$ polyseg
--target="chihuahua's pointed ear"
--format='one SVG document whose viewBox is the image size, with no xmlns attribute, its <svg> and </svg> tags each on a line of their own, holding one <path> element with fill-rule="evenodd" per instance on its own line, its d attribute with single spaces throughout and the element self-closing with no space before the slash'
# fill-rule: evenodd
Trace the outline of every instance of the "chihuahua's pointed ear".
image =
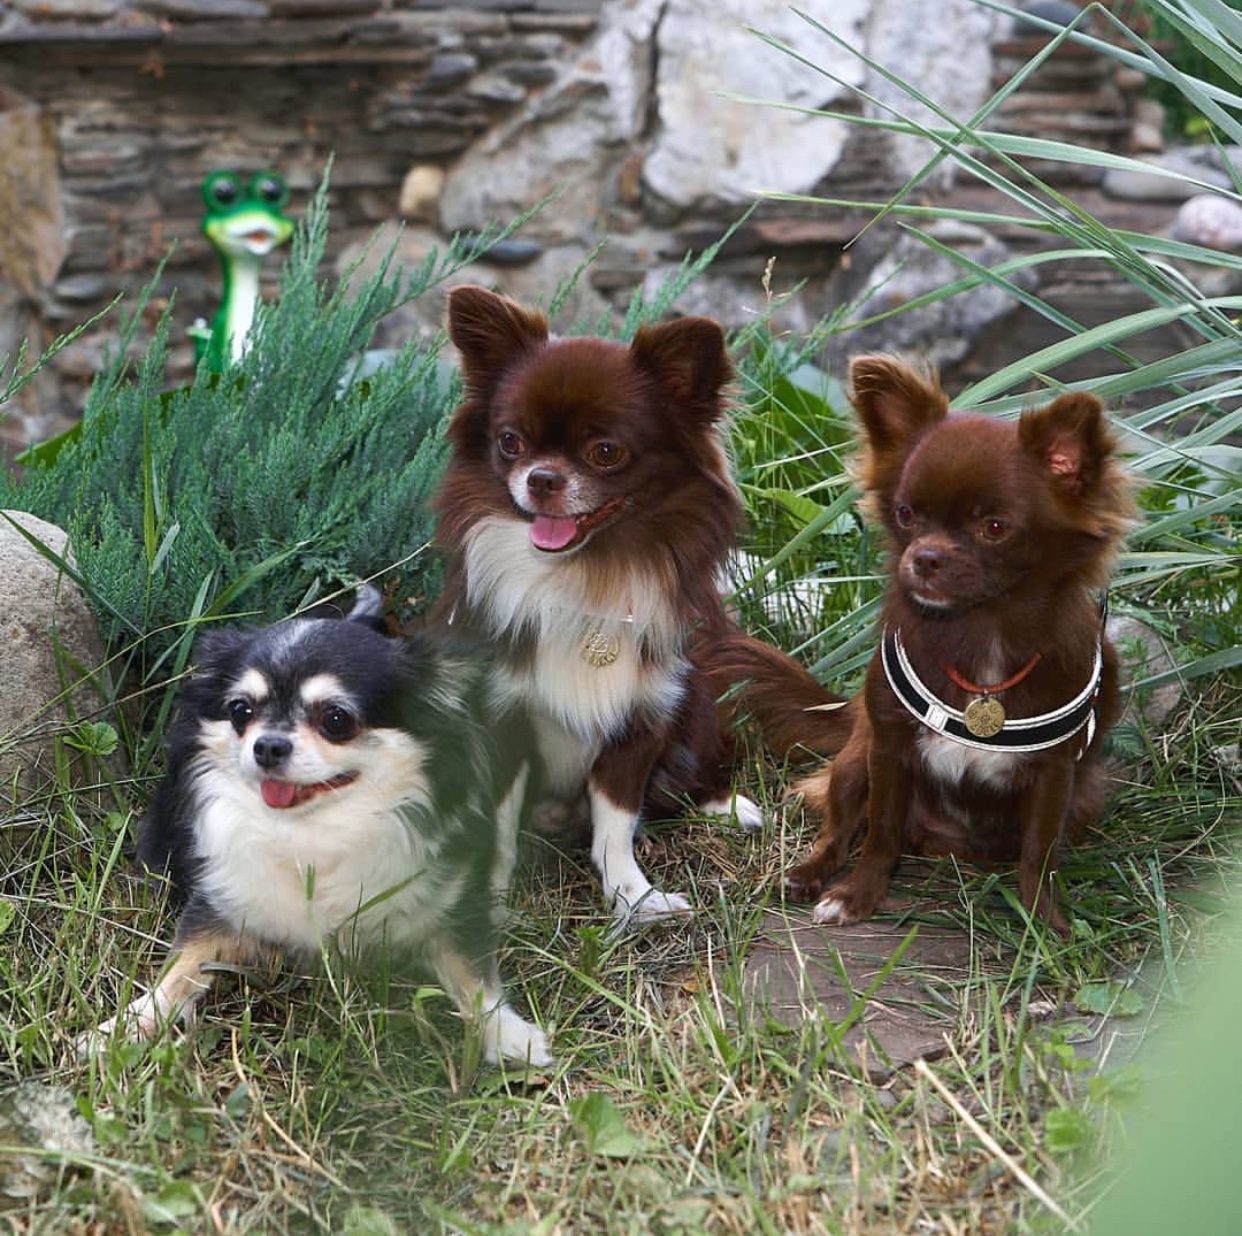
<svg viewBox="0 0 1242 1236">
<path fill-rule="evenodd" d="M 508 369 L 514 360 L 538 348 L 547 341 L 549 331 L 547 319 L 540 313 L 526 310 L 509 300 L 479 286 L 468 285 L 455 288 L 449 293 L 447 320 L 449 336 L 461 355 L 463 371 L 468 389 L 475 391 L 485 391 Z"/>
<path fill-rule="evenodd" d="M 198 701 L 191 710 L 202 713 L 207 707 L 220 707 L 219 692 L 223 684 L 235 682 L 240 674 L 245 656 L 253 641 L 254 628 L 209 628 L 198 634 L 193 646 L 191 675 L 182 688 L 183 699 Z"/>
<path fill-rule="evenodd" d="M 709 421 L 719 419 L 723 412 L 721 396 L 723 387 L 733 377 L 733 367 L 728 355 L 723 330 L 717 322 L 703 317 L 687 317 L 660 325 L 640 327 L 631 346 L 631 355 L 638 364 L 655 375 L 672 395 L 678 407 Z"/>
<path fill-rule="evenodd" d="M 1058 490 L 1069 496 L 1083 496 L 1097 488 L 1103 465 L 1113 455 L 1114 443 L 1107 426 L 1101 401 L 1095 396 L 1080 391 L 1060 396 L 1045 407 L 1024 413 L 1019 420 L 1019 437 L 1024 449 L 1051 478 Z"/>
<path fill-rule="evenodd" d="M 389 634 L 388 627 L 384 614 L 384 598 L 379 589 L 368 583 L 361 582 L 356 589 L 354 604 L 346 616 L 346 621 L 353 623 L 360 623 L 382 634 Z"/>
<path fill-rule="evenodd" d="M 1023 413 L 1018 424 L 1019 439 L 1025 452 L 1048 478 L 1061 510 L 1076 524 L 1093 536 L 1119 540 L 1137 518 L 1129 479 L 1116 457 L 1116 443 L 1099 398 L 1084 392 L 1073 392 L 1061 395 L 1045 407 Z"/>
<path fill-rule="evenodd" d="M 915 439 L 933 424 L 943 419 L 948 413 L 948 399 L 934 379 L 923 375 L 892 357 L 879 355 L 857 357 L 851 364 L 852 401 L 863 427 L 869 445 L 874 453 L 897 453 L 904 457 Z"/>
</svg>

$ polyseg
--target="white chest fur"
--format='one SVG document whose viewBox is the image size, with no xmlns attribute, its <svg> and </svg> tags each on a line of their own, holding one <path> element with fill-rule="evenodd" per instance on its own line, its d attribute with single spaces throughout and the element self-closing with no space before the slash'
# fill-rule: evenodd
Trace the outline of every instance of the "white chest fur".
<svg viewBox="0 0 1242 1236">
<path fill-rule="evenodd" d="M 431 925 L 443 915 L 454 890 L 432 876 L 440 840 L 423 836 L 393 804 L 391 796 L 371 794 L 363 784 L 346 787 L 299 807 L 276 811 L 263 806 L 253 788 L 210 766 L 198 782 L 202 807 L 198 817 L 196 853 L 203 860 L 202 883 L 211 902 L 254 936 L 306 953 L 315 953 L 332 936 L 345 948 L 366 948 L 385 939 L 396 945 L 425 938 Z"/>
<path fill-rule="evenodd" d="M 1024 758 L 1020 753 L 1001 750 L 984 750 L 973 748 L 928 730 L 921 730 L 917 740 L 919 752 L 929 774 L 948 788 L 958 787 L 968 774 L 997 790 L 1003 790 L 1010 786 L 1016 763 Z"/>
<path fill-rule="evenodd" d="M 679 649 L 680 630 L 667 598 L 651 577 L 634 572 L 612 582 L 603 601 L 588 594 L 587 579 L 571 556 L 561 557 L 534 549 L 526 525 L 518 521 L 494 518 L 482 521 L 472 533 L 466 552 L 467 595 L 472 606 L 497 637 L 517 635 L 530 641 L 533 651 L 530 662 L 508 668 L 499 675 L 499 689 L 531 707 L 546 723 L 545 754 L 565 771 L 558 781 L 570 780 L 575 766 L 579 781 L 602 746 L 621 733 L 637 711 L 663 715 L 676 707 L 682 695 L 687 665 Z M 608 648 L 608 658 L 589 656 L 588 643 Z"/>
</svg>

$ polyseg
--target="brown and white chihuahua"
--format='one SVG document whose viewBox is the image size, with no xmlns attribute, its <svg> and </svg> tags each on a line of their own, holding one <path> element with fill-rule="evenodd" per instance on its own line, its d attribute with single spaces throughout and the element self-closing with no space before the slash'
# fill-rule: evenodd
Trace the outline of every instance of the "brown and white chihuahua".
<svg viewBox="0 0 1242 1236">
<path fill-rule="evenodd" d="M 1106 802 L 1106 777 L 1099 758 L 1100 738 L 1121 712 L 1116 655 L 1104 633 L 1101 594 L 1134 508 L 1098 398 L 1069 392 L 1013 421 L 951 411 L 939 385 L 892 358 L 856 358 L 850 376 L 864 444 L 857 470 L 865 515 L 882 528 L 891 554 L 880 641 L 859 696 L 839 702 L 789 657 L 744 637 L 719 646 L 711 668 L 721 681 L 743 681 L 737 692 L 772 745 L 837 757 L 796 785 L 822 824 L 810 856 L 785 873 L 790 894 L 815 901 L 818 922 L 849 924 L 875 912 L 901 854 L 953 855 L 971 862 L 1018 862 L 1020 900 L 1064 935 L 1069 926 L 1057 903 L 1055 877 L 1060 847 L 1078 840 Z M 851 872 L 839 876 L 860 830 L 864 840 Z"/>
<path fill-rule="evenodd" d="M 711 682 L 695 664 L 704 645 L 730 627 L 717 585 L 742 516 L 721 440 L 727 387 L 733 372 L 719 324 L 694 317 L 639 329 L 629 346 L 595 337 L 558 338 L 544 316 L 479 287 L 459 287 L 449 295 L 448 330 L 461 358 L 466 393 L 450 424 L 451 458 L 436 500 L 439 542 L 449 558 L 445 589 L 435 619 L 489 646 L 496 699 L 528 709 L 542 758 L 539 790 L 547 801 L 573 807 L 585 796 L 592 820 L 592 855 L 609 905 L 618 919 L 651 920 L 690 911 L 686 897 L 654 888 L 636 861 L 633 841 L 641 819 L 693 804 L 701 811 L 735 816 L 747 827 L 761 822 L 759 808 L 730 790 L 728 744 L 718 724 Z"/>
</svg>

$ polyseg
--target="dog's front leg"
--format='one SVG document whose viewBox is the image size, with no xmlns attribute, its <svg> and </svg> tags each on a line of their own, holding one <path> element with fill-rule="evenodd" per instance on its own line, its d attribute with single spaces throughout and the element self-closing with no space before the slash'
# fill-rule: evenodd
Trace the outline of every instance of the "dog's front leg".
<svg viewBox="0 0 1242 1236">
<path fill-rule="evenodd" d="M 1029 912 L 1042 918 L 1063 937 L 1069 937 L 1070 927 L 1059 906 L 1055 879 L 1059 852 L 1067 813 L 1073 794 L 1076 770 L 1069 761 L 1063 760 L 1042 770 L 1023 797 L 1020 808 L 1021 846 L 1019 865 L 1019 890 L 1021 901 Z"/>
<path fill-rule="evenodd" d="M 867 830 L 857 862 L 850 874 L 825 891 L 814 909 L 813 917 L 816 922 L 848 925 L 870 917 L 878 907 L 888 889 L 892 873 L 901 855 L 913 786 L 912 778 L 902 762 L 888 754 L 878 753 L 872 741 L 868 755 Z"/>
<path fill-rule="evenodd" d="M 805 859 L 785 872 L 784 881 L 789 895 L 796 900 L 817 900 L 831 879 L 846 863 L 853 840 L 863 823 L 868 799 L 868 772 L 869 731 L 864 726 L 857 728 L 837 758 L 796 784 L 793 791 L 800 795 L 808 812 L 820 818 L 820 829 L 812 850 Z"/>
<path fill-rule="evenodd" d="M 601 876 L 605 899 L 617 920 L 643 922 L 692 912 L 687 898 L 655 889 L 639 867 L 634 852 L 634 840 L 647 784 L 656 761 L 666 742 L 665 734 L 644 729 L 605 749 L 592 767 L 588 783 L 592 822 L 592 859 Z"/>
<path fill-rule="evenodd" d="M 209 921 L 195 922 L 192 907 L 188 907 L 178 926 L 177 937 L 161 978 L 152 989 L 95 1029 L 80 1036 L 77 1044 L 80 1055 L 90 1055 L 100 1050 L 108 1038 L 120 1032 L 132 1041 L 152 1040 L 166 1027 L 176 1022 L 192 1029 L 198 1006 L 215 981 L 216 967 L 227 968 L 254 964 L 265 952 L 234 929 L 226 928 Z"/>
<path fill-rule="evenodd" d="M 462 950 L 446 942 L 431 949 L 427 959 L 445 991 L 454 1000 L 463 1018 L 481 1027 L 485 1058 L 495 1065 L 507 1061 L 518 1065 L 545 1068 L 551 1066 L 553 1062 L 547 1039 L 542 1030 L 522 1018 L 505 1000 L 495 957 L 491 956 L 481 965 L 473 964 Z"/>
</svg>

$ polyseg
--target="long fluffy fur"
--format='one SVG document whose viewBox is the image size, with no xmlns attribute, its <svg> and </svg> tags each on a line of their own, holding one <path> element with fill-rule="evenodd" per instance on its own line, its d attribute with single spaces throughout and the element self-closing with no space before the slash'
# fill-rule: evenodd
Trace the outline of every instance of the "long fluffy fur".
<svg viewBox="0 0 1242 1236">
<path fill-rule="evenodd" d="M 467 286 L 450 294 L 448 328 L 462 359 L 466 395 L 451 421 L 452 456 L 436 501 L 439 543 L 448 553 L 447 583 L 434 619 L 485 642 L 496 651 L 498 688 L 505 698 L 532 708 L 542 741 L 544 789 L 564 801 L 587 792 L 594 821 L 593 859 L 603 875 L 606 898 L 619 916 L 656 917 L 689 909 L 684 898 L 653 889 L 633 856 L 633 834 L 644 807 L 665 813 L 688 800 L 730 811 L 726 744 L 714 721 L 711 688 L 694 663 L 695 648 L 730 629 L 716 584 L 741 518 L 741 502 L 730 477 L 719 431 L 731 369 L 719 326 L 703 318 L 641 328 L 629 347 L 599 338 L 553 338 L 545 318 L 482 289 Z M 537 544 L 539 521 L 566 524 L 571 517 L 581 527 L 570 544 Z M 584 640 L 615 640 L 616 660 L 604 667 L 583 660 Z M 737 805 L 748 823 L 757 820 L 757 810 L 744 802 Z"/>
<path fill-rule="evenodd" d="M 921 725 L 900 705 L 875 657 L 862 692 L 843 709 L 822 712 L 815 705 L 838 702 L 792 661 L 751 641 L 726 641 L 711 668 L 736 684 L 737 706 L 752 712 L 775 747 L 837 757 L 797 786 L 823 826 L 810 855 L 785 874 L 793 894 L 817 900 L 816 916 L 821 922 L 852 922 L 874 912 L 901 852 L 950 853 L 969 861 L 1017 861 L 1024 905 L 1066 931 L 1052 879 L 1060 846 L 1077 840 L 1103 807 L 1106 787 L 1098 747 L 1120 711 L 1115 652 L 1103 636 L 1096 590 L 1105 586 L 1121 539 L 1133 516 L 1133 500 L 1099 401 L 1089 394 L 1067 393 L 1011 422 L 953 413 L 935 380 L 888 357 L 862 357 L 852 367 L 853 399 L 864 443 L 855 468 L 866 516 L 881 528 L 889 549 L 889 573 L 881 624 L 898 633 L 925 687 L 951 708 L 962 709 L 976 696 L 959 683 L 1000 684 L 1029 662 L 1034 667 L 1003 690 L 1004 708 L 1014 718 L 1043 716 L 1065 704 L 1089 683 L 1097 647 L 1103 663 L 1093 737 L 1078 736 L 1046 750 L 1024 753 L 966 746 Z M 840 875 L 858 833 L 863 847 L 851 873 Z"/>
<path fill-rule="evenodd" d="M 429 964 L 466 1017 L 482 1022 L 486 1055 L 547 1064 L 547 1040 L 505 1003 L 495 959 L 529 770 L 527 722 L 515 711 L 490 701 L 485 662 L 462 658 L 429 636 L 393 640 L 373 629 L 373 613 L 365 603 L 349 621 L 299 618 L 270 628 L 209 633 L 198 644 L 196 670 L 178 697 L 167 740 L 168 765 L 139 833 L 139 856 L 150 868 L 168 872 L 183 903 L 170 965 L 154 990 L 105 1026 L 147 1038 L 172 1019 L 189 1021 L 210 980 L 210 961 L 247 963 L 279 951 L 311 961 L 326 947 L 363 960 L 382 949 Z M 331 711 L 339 733 L 322 720 Z"/>
</svg>

